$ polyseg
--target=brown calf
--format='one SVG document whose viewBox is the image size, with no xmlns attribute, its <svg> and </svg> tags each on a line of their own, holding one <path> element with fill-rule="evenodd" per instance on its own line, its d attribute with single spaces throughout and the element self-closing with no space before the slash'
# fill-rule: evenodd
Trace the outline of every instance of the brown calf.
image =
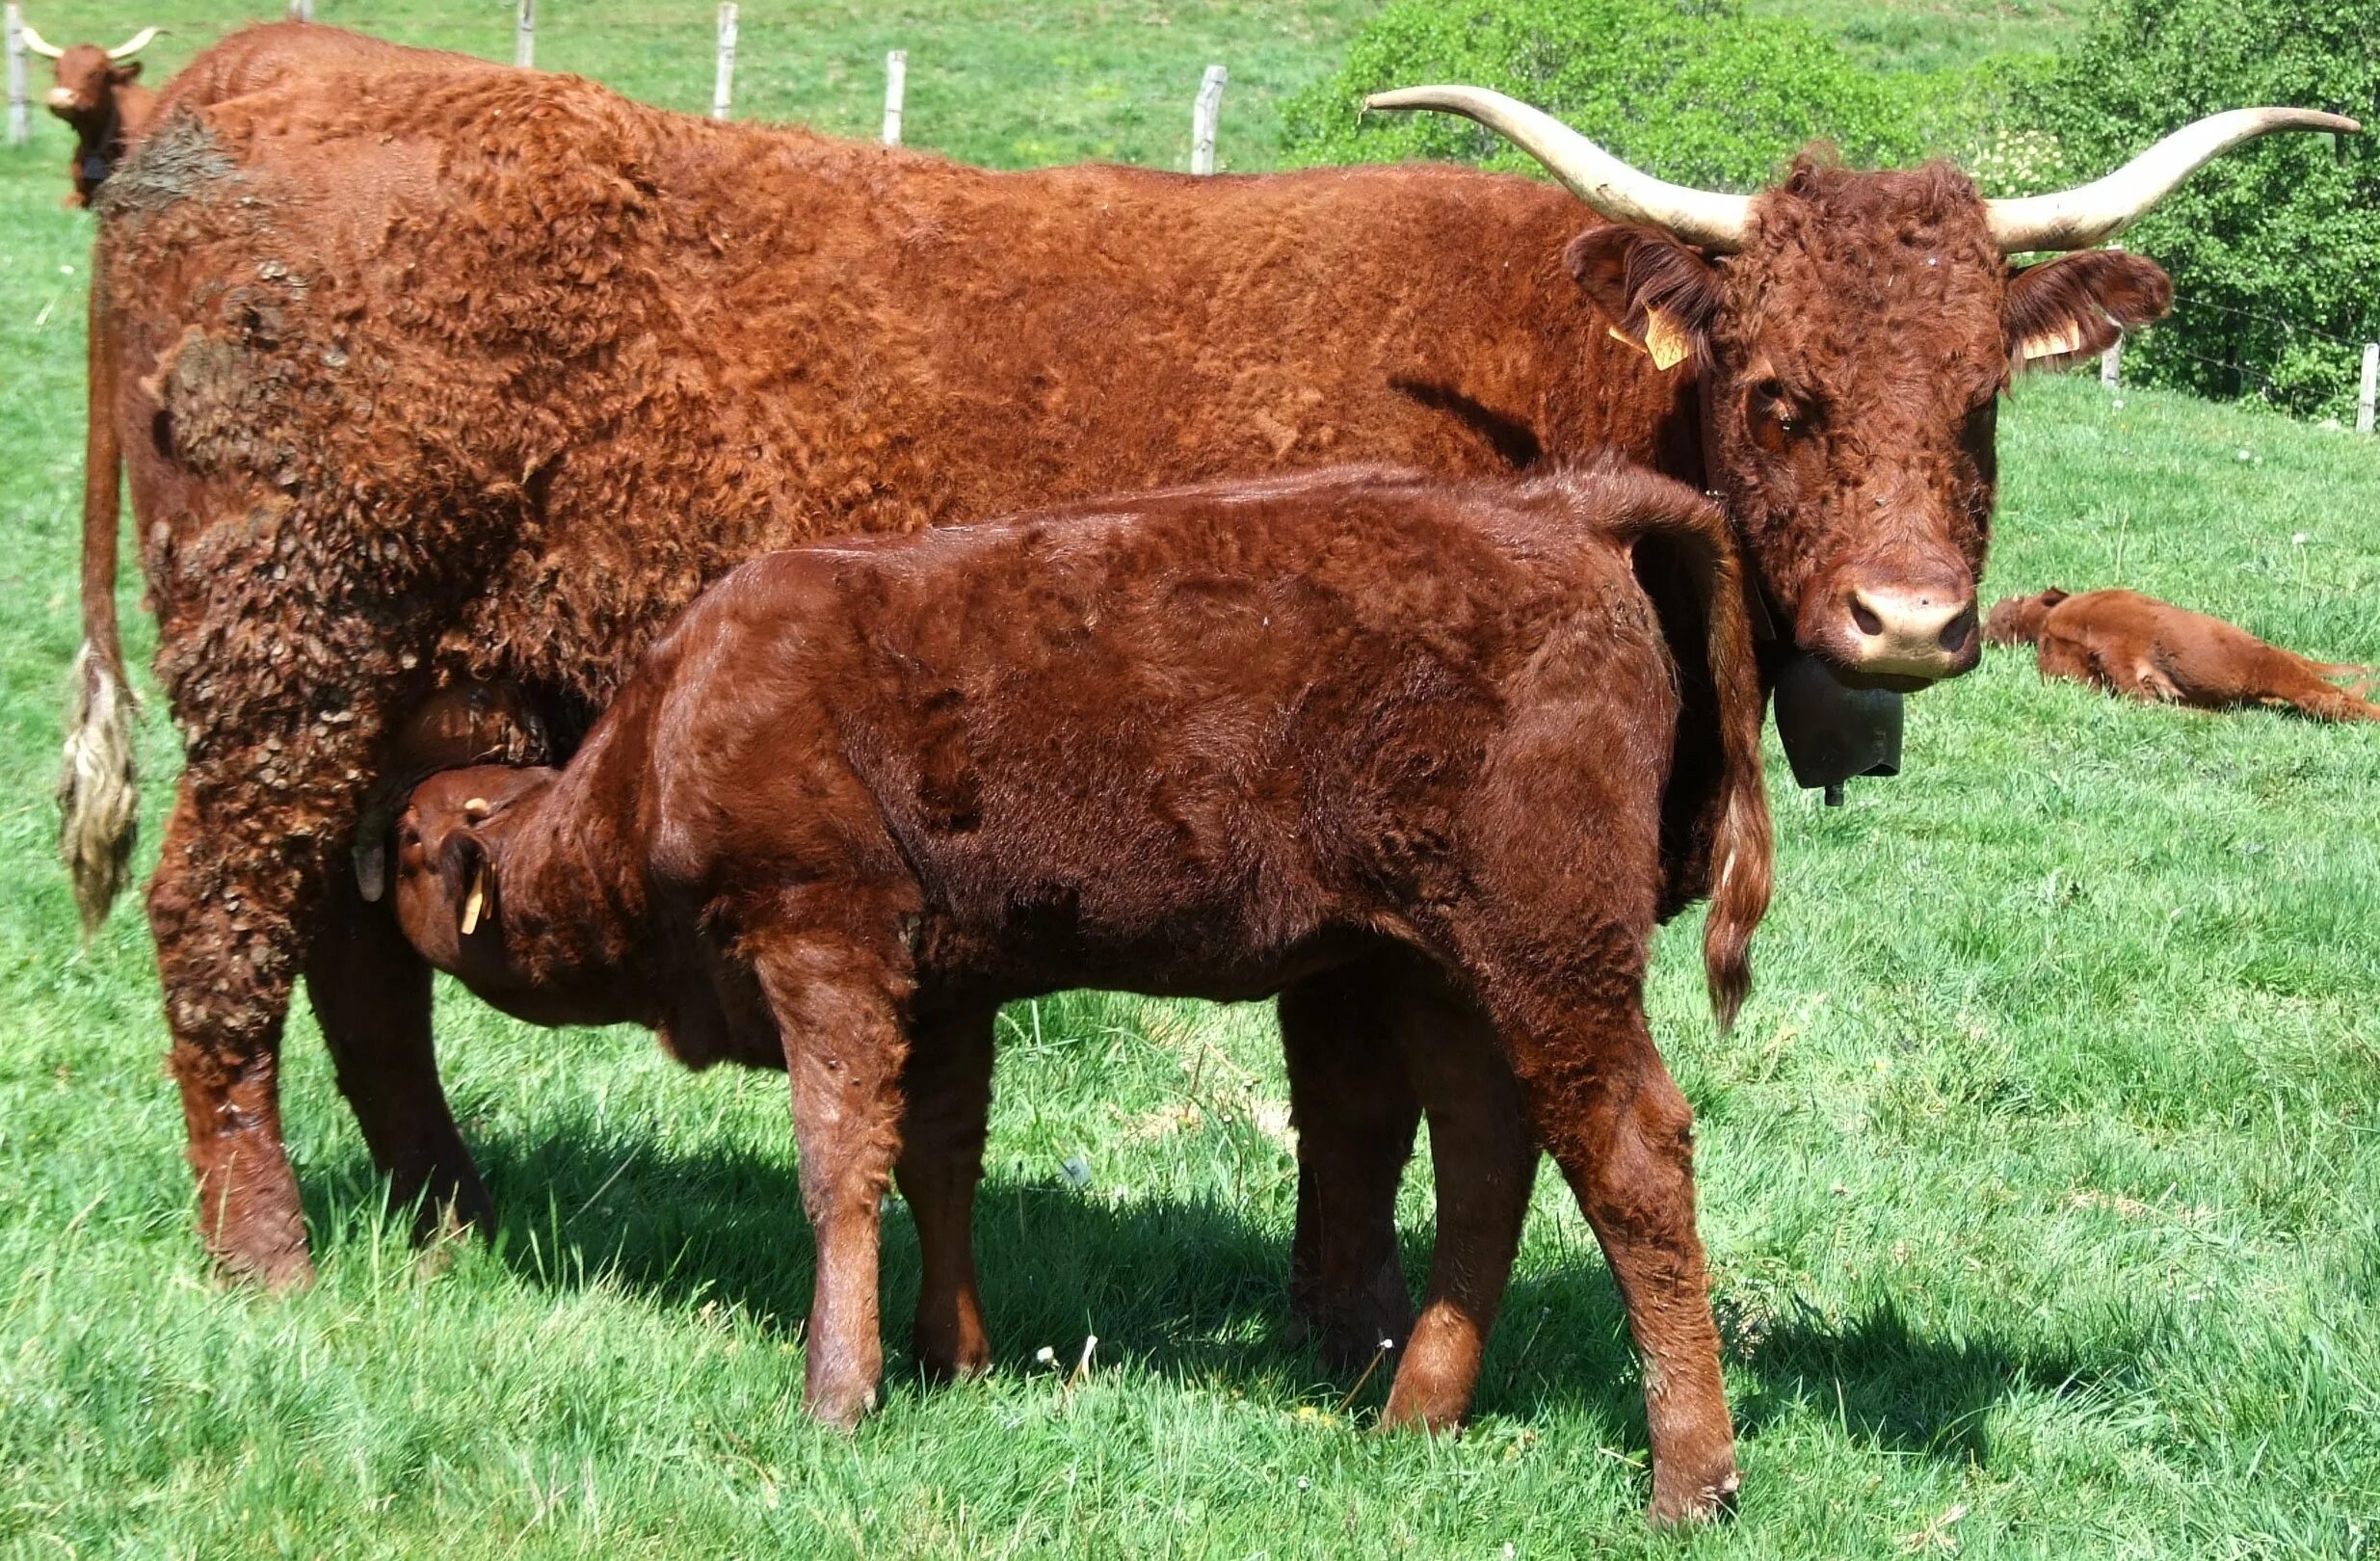
<svg viewBox="0 0 2380 1561">
<path fill-rule="evenodd" d="M 2268 643 L 2220 620 L 2126 590 L 2103 590 L 2076 595 L 2053 588 L 2032 595 L 2006 597 L 1991 609 L 1984 637 L 1995 645 L 2035 644 L 2041 675 L 2082 681 L 2140 701 L 2219 709 L 2257 704 L 2286 706 L 2321 721 L 2380 721 L 2380 706 L 2359 697 L 2366 684 L 2349 693 L 2326 679 L 2367 674 L 2363 667 L 2316 662 Z"/>
<path fill-rule="evenodd" d="M 143 65 L 132 57 L 166 30 L 152 25 L 113 49 L 83 43 L 63 48 L 50 44 L 29 26 L 21 30 L 26 48 L 54 62 L 54 84 L 46 99 L 50 111 L 76 130 L 78 142 L 70 168 L 73 188 L 62 203 L 69 207 L 85 207 L 152 117 L 156 93 L 137 83 Z"/>
<path fill-rule="evenodd" d="M 879 1197 L 894 1174 L 915 1211 L 925 1274 L 914 1338 L 922 1363 L 950 1375 L 989 1364 L 968 1244 L 999 1003 L 1081 986 L 1245 1000 L 1335 973 L 1375 994 L 1377 1066 L 1407 1072 L 1430 1115 L 1441 1206 L 1429 1291 L 1387 1409 L 1390 1422 L 1446 1425 L 1464 1414 L 1521 1232 L 1536 1152 L 1521 1111 L 1564 1170 L 1611 1263 L 1645 1363 L 1657 1521 L 1708 1514 L 1737 1478 L 1692 1202 L 1690 1113 L 1647 1033 L 1641 984 L 1665 882 L 1661 820 L 1681 708 L 1671 653 L 1631 561 L 1693 577 L 1726 761 L 1692 796 L 1719 862 L 1705 954 L 1715 1005 L 1730 1016 L 1747 985 L 1746 945 L 1769 893 L 1769 833 L 1757 748 L 1760 703 L 1736 569 L 1720 512 L 1678 483 L 1624 471 L 1454 487 L 1366 470 L 1169 492 L 966 528 L 794 549 L 748 563 L 701 597 L 646 657 L 568 767 L 450 770 L 419 785 L 396 827 L 396 913 L 419 952 L 502 1008 L 539 1022 L 646 1022 L 685 1061 L 776 1061 L 790 1071 L 805 1204 L 819 1243 L 806 1402 L 819 1419 L 849 1426 L 874 1404 L 882 1367 L 877 1309 Z"/>
</svg>

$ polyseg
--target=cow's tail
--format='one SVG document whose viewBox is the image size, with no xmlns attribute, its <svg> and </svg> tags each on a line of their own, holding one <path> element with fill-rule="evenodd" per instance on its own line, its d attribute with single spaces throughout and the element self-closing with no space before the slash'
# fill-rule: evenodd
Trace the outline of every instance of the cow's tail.
<svg viewBox="0 0 2380 1561">
<path fill-rule="evenodd" d="M 1749 943 L 1768 907 L 1772 887 L 1773 835 L 1759 754 L 1764 712 L 1741 571 L 1732 533 L 1719 507 L 1679 489 L 1677 503 L 1648 505 L 1621 528 L 1624 535 L 1653 534 L 1677 546 L 1698 590 L 1709 674 L 1716 695 L 1722 763 L 1711 843 L 1712 887 L 1703 941 L 1709 1000 L 1722 1030 L 1731 1028 L 1751 985 Z"/>
<path fill-rule="evenodd" d="M 91 275 L 87 373 L 88 387 L 81 586 L 83 638 L 73 662 L 64 759 L 57 793 L 61 816 L 59 851 L 71 879 L 85 938 L 96 931 L 127 879 L 138 821 L 138 793 L 133 740 L 136 701 L 125 672 L 115 595 L 118 562 L 120 448 L 116 417 L 117 359 L 105 292 L 103 257 L 95 251 Z"/>
</svg>

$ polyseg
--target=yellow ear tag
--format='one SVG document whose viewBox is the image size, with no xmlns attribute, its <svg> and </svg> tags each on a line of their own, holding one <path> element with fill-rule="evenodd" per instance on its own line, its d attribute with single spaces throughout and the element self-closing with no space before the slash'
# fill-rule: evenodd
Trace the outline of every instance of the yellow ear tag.
<svg viewBox="0 0 2380 1561">
<path fill-rule="evenodd" d="M 2042 357 L 2061 356 L 2077 351 L 2083 344 L 2083 331 L 2080 322 L 2069 320 L 2060 331 L 2039 334 L 2025 339 L 2021 348 L 2022 356 L 2027 361 Z"/>
<path fill-rule="evenodd" d="M 476 867 L 472 884 L 463 909 L 460 923 L 461 934 L 466 938 L 473 935 L 481 918 L 488 886 L 488 864 L 484 858 Z"/>
<path fill-rule="evenodd" d="M 1688 356 L 1690 345 L 1687 333 L 1675 319 L 1661 309 L 1648 310 L 1644 345 L 1657 370 L 1666 371 Z"/>
<path fill-rule="evenodd" d="M 1610 338 L 1646 353 L 1658 370 L 1667 371 L 1690 353 L 1690 342 L 1686 331 L 1669 315 L 1659 309 L 1648 309 L 1644 339 L 1640 341 L 1616 327 L 1606 327 Z"/>
</svg>

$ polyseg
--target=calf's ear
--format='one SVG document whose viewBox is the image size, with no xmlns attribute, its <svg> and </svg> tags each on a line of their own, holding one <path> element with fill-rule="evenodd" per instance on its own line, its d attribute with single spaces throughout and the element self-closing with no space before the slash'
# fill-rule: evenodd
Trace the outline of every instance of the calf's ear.
<svg viewBox="0 0 2380 1561">
<path fill-rule="evenodd" d="M 1646 353 L 1664 371 L 1691 357 L 1698 366 L 1708 361 L 1710 326 L 1721 303 L 1716 274 L 1699 252 L 1658 228 L 1631 224 L 1595 227 L 1577 235 L 1565 250 L 1565 265 L 1607 321 L 1611 336 Z"/>
<path fill-rule="evenodd" d="M 2015 271 L 2008 285 L 2004 316 L 2011 367 L 2058 366 L 2075 358 L 2100 354 L 2120 339 L 2124 330 L 2153 323 L 2170 310 L 2173 284 L 2160 267 L 2144 257 L 2120 251 L 2087 251 Z"/>
</svg>

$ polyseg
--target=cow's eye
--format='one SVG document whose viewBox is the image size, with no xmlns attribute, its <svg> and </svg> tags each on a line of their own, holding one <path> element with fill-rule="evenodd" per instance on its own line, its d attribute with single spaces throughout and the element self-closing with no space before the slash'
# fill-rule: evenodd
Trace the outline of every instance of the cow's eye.
<svg viewBox="0 0 2380 1561">
<path fill-rule="evenodd" d="M 1749 414 L 1756 435 L 1765 446 L 1780 447 L 1785 440 L 1801 433 L 1808 427 L 1809 417 L 1805 407 L 1780 380 L 1767 378 L 1755 383 L 1750 397 Z"/>
</svg>

